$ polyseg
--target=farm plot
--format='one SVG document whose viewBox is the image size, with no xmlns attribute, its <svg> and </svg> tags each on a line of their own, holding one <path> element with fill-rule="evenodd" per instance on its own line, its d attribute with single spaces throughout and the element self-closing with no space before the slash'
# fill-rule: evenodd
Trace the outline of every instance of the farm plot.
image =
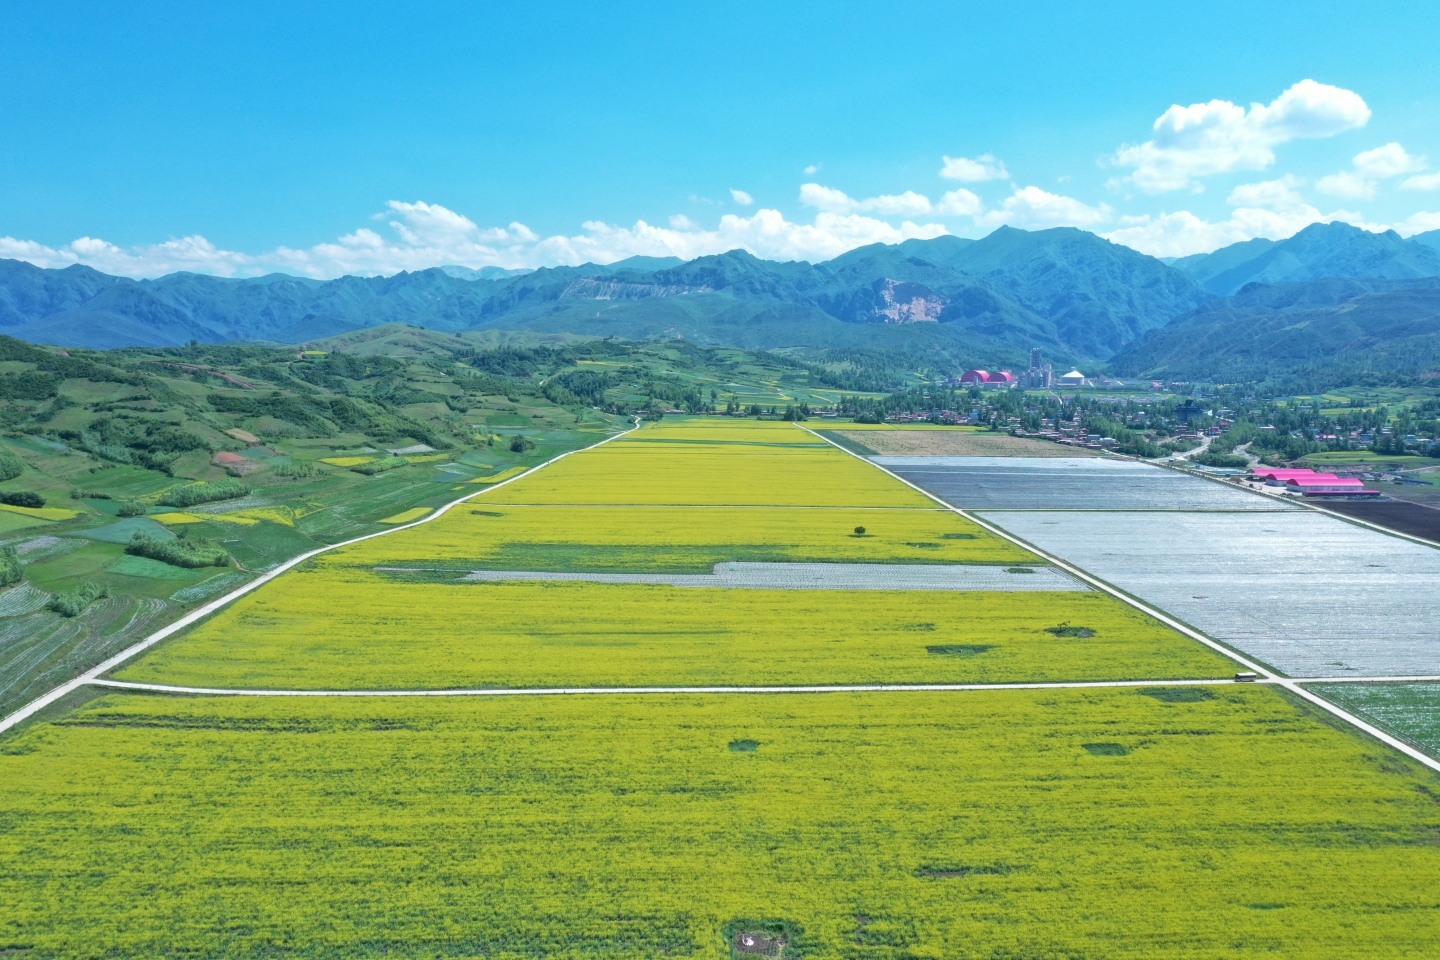
<svg viewBox="0 0 1440 960">
<path fill-rule="evenodd" d="M 1432 756 L 1440 757 L 1440 683 L 1374 683 L 1315 684 L 1310 687 L 1313 691 L 1382 729 L 1409 742 Z"/>
<path fill-rule="evenodd" d="M 110 695 L 7 742 L 0 758 L 1 942 L 22 957 L 383 957 L 725 957 L 736 934 L 758 928 L 787 936 L 786 956 L 894 958 L 908 957 L 1313 958 L 1430 958 L 1440 937 L 1437 779 L 1364 740 L 1314 721 L 1272 689 L 1228 689 L 1204 699 L 1158 689 L 967 694 L 545 698 L 461 702 L 175 698 Z"/>
<path fill-rule="evenodd" d="M 1097 591 L 1016 594 L 991 592 L 690 589 L 658 585 L 575 582 L 407 583 L 370 571 L 330 568 L 289 574 L 238 601 L 223 613 L 120 671 L 121 680 L 185 686 L 278 689 L 447 689 L 487 687 L 935 683 L 1222 677 L 1235 670 L 1230 661 Z"/>
<path fill-rule="evenodd" d="M 874 590 L 992 591 L 1023 592 L 1090 591 L 1084 582 L 1052 567 L 1038 565 L 1009 567 L 955 564 L 950 565 L 825 563 L 730 563 L 718 563 L 709 574 L 608 573 L 475 570 L 460 578 L 465 581 L 558 581 L 627 584 L 659 584 L 691 588 L 724 588 L 863 591 Z M 407 575 L 425 572 L 404 568 L 376 568 L 383 572 Z"/>
<path fill-rule="evenodd" d="M 1061 458 L 1077 459 L 1099 456 L 1080 448 L 1044 441 L 1015 437 L 1002 433 L 956 429 L 946 430 L 826 430 L 827 434 L 842 438 L 872 454 L 914 456 L 979 456 Z"/>
<path fill-rule="evenodd" d="M 873 461 L 958 507 L 969 509 L 1024 510 L 1103 510 L 1280 511 L 1301 509 L 1271 498 L 1224 486 L 1215 482 L 1147 464 L 1117 459 L 987 457 L 877 456 Z"/>
<path fill-rule="evenodd" d="M 6 715 L 89 666 L 131 645 L 162 624 L 173 605 L 156 598 L 113 597 L 96 602 L 78 616 L 68 619 L 43 608 L 51 595 L 27 585 L 0 594 L 14 605 L 0 616 L 0 716 Z"/>
<path fill-rule="evenodd" d="M 1037 561 L 1034 555 L 951 511 L 930 507 L 909 509 L 857 507 L 844 508 L 539 506 L 499 504 L 488 495 L 452 510 L 432 523 L 350 546 L 325 557 L 325 565 L 368 566 L 400 564 L 519 570 L 662 571 L 706 574 L 717 562 L 728 561 L 1012 564 Z M 517 484 L 516 496 L 524 497 L 529 478 Z"/>
<path fill-rule="evenodd" d="M 570 457 L 485 498 L 493 503 L 929 507 L 934 503 L 791 424 L 765 423 L 756 427 L 726 424 L 705 428 L 682 424 L 672 427 L 663 424 L 638 431 L 638 439 L 623 438 L 578 457 Z M 699 440 L 695 443 L 655 442 L 667 440 Z"/>
<path fill-rule="evenodd" d="M 1440 551 L 1307 510 L 1277 513 L 985 512 L 981 516 L 1048 552 L 1066 559 L 1223 641 L 1297 677 L 1440 675 L 1440 599 L 1433 586 L 1440 581 Z"/>
</svg>

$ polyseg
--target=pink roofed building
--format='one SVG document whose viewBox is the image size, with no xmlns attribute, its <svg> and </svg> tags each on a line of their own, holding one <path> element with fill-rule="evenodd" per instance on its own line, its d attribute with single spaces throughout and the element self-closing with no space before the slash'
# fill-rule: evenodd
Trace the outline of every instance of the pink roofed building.
<svg viewBox="0 0 1440 960">
<path fill-rule="evenodd" d="M 1378 491 L 1365 488 L 1363 482 L 1357 479 L 1340 477 L 1334 474 L 1320 473 L 1310 469 L 1257 467 L 1252 471 L 1255 477 L 1263 479 L 1268 486 L 1283 487 L 1289 492 L 1297 492 L 1307 496 L 1343 496 L 1374 497 L 1380 495 Z"/>
<path fill-rule="evenodd" d="M 1016 382 L 1014 375 L 1009 370 L 993 372 L 977 369 L 972 369 L 965 372 L 960 378 L 961 385 L 1010 385 Z"/>
</svg>

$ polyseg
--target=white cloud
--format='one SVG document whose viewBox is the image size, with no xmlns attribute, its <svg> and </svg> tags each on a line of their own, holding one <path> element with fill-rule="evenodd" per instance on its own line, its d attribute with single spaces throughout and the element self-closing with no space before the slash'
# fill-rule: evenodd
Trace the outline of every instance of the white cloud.
<svg viewBox="0 0 1440 960">
<path fill-rule="evenodd" d="M 1410 173 L 1416 173 L 1427 168 L 1427 157 L 1411 155 L 1397 142 L 1392 142 L 1380 147 L 1360 153 L 1353 158 L 1354 167 L 1364 175 L 1380 179 L 1387 179 Z"/>
<path fill-rule="evenodd" d="M 1339 172 L 1319 179 L 1315 187 L 1325 194 L 1352 199 L 1371 199 L 1377 194 L 1378 181 L 1419 172 L 1427 167 L 1426 157 L 1410 155 L 1398 142 L 1391 142 L 1380 147 L 1360 153 L 1353 158 L 1353 170 Z"/>
<path fill-rule="evenodd" d="M 1276 180 L 1237 185 L 1226 200 L 1228 204 L 1235 207 L 1259 207 L 1277 210 L 1289 210 L 1306 208 L 1307 204 L 1298 189 L 1304 182 L 1298 178 L 1288 174 Z"/>
<path fill-rule="evenodd" d="M 1409 177 L 1399 185 L 1402 189 L 1428 191 L 1440 189 L 1440 171 L 1422 175 Z"/>
<path fill-rule="evenodd" d="M 243 254 L 222 250 L 203 237 L 197 235 L 126 249 L 99 239 L 84 237 L 57 248 L 9 237 L 0 237 L 0 257 L 22 260 L 47 268 L 62 268 L 76 264 L 84 264 L 106 273 L 136 277 L 152 277 L 182 271 L 229 276 L 242 272 L 252 259 Z"/>
<path fill-rule="evenodd" d="M 1061 226 L 1090 227 L 1110 221 L 1115 213 L 1108 205 L 1090 206 L 1070 197 L 1054 194 L 1034 186 L 1017 189 L 996 209 L 976 215 L 976 223 L 984 227 L 997 227 L 1001 224 L 1030 229 L 1042 229 Z"/>
<path fill-rule="evenodd" d="M 819 172 L 820 165 L 816 164 L 806 165 L 802 172 L 805 176 L 811 176 Z"/>
<path fill-rule="evenodd" d="M 940 177 L 967 182 L 981 182 L 1009 178 L 1004 164 L 993 155 L 987 153 L 972 159 L 962 157 L 956 158 L 943 156 L 943 166 L 940 172 Z"/>
<path fill-rule="evenodd" d="M 597 221 L 585 222 L 579 234 L 541 237 L 521 223 L 484 229 L 464 216 L 437 204 L 389 202 L 386 231 L 362 227 L 333 241 L 302 249 L 282 246 L 260 255 L 221 250 L 200 236 L 126 249 L 94 238 L 82 238 L 61 248 L 0 236 L 0 256 L 24 260 L 46 268 L 83 263 L 108 273 L 134 277 L 153 277 L 182 270 L 225 276 L 255 276 L 277 271 L 324 279 L 345 275 L 385 275 L 449 264 L 516 268 L 610 262 L 636 255 L 694 257 L 742 248 L 761 258 L 820 261 L 869 243 L 895 243 L 914 238 L 932 238 L 946 233 L 945 226 L 905 221 L 897 225 L 849 210 L 822 210 L 810 224 L 788 221 L 778 210 L 760 209 L 751 216 L 724 215 L 715 229 L 706 229 L 683 214 L 670 218 L 668 228 L 639 221 L 629 228 Z M 929 206 L 929 201 L 911 193 L 875 199 L 874 208 L 905 209 Z"/>
<path fill-rule="evenodd" d="M 1127 218 L 1117 230 L 1104 234 L 1105 238 L 1154 256 L 1182 256 L 1211 251 L 1230 244 L 1259 237 L 1277 240 L 1287 238 L 1312 223 L 1342 221 L 1370 230 L 1384 230 L 1384 226 L 1366 222 L 1360 213 L 1340 210 L 1325 214 L 1305 200 L 1299 191 L 1302 181 L 1287 174 L 1275 180 L 1240 185 L 1233 189 L 1227 201 L 1234 207 L 1229 218 L 1218 222 L 1207 221 L 1186 210 Z"/>
<path fill-rule="evenodd" d="M 1338 172 L 1318 179 L 1315 185 L 1317 190 L 1327 195 L 1350 199 L 1374 199 L 1379 184 L 1354 170 Z"/>
<path fill-rule="evenodd" d="M 953 191 L 946 192 L 936 206 L 935 211 L 940 214 L 945 214 L 975 217 L 981 214 L 984 208 L 983 204 L 979 197 L 970 190 L 962 188 L 958 188 Z"/>
<path fill-rule="evenodd" d="M 1323 138 L 1366 125 L 1372 113 L 1361 97 L 1352 91 L 1306 79 L 1289 88 L 1268 105 L 1253 103 L 1248 110 L 1224 100 L 1171 107 L 1154 122 L 1152 138 L 1144 143 L 1121 147 L 1112 160 L 1117 165 L 1134 169 L 1126 179 L 1148 194 L 1186 189 L 1201 190 L 1200 177 L 1242 170 L 1263 170 L 1275 161 L 1274 147 L 1291 140 Z"/>
<path fill-rule="evenodd" d="M 730 193 L 735 203 L 742 206 L 751 206 L 755 202 L 751 194 L 745 191 L 731 188 Z"/>
<path fill-rule="evenodd" d="M 856 201 L 842 191 L 815 183 L 806 183 L 801 186 L 799 198 L 802 204 L 833 213 L 872 212 L 889 216 L 910 216 L 927 214 L 932 211 L 932 205 L 927 197 L 909 190 L 897 195 L 884 195 Z"/>
<path fill-rule="evenodd" d="M 1440 229 L 1440 212 L 1417 212 L 1405 220 L 1395 224 L 1393 228 L 1402 236 L 1407 238 L 1416 234 Z"/>
</svg>

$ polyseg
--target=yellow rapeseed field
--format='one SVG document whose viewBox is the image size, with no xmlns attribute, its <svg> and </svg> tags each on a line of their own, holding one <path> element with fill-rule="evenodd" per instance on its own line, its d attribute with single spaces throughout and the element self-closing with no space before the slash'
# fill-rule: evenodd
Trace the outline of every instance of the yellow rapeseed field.
<svg viewBox="0 0 1440 960">
<path fill-rule="evenodd" d="M 240 515 L 235 513 L 227 514 L 195 514 L 183 512 L 169 512 L 149 515 L 149 519 L 168 525 L 201 523 L 212 521 L 231 523 L 247 526 L 259 523 L 258 519 Z"/>
<path fill-rule="evenodd" d="M 468 480 L 467 483 L 480 484 L 491 484 L 500 482 L 522 474 L 529 468 L 522 466 L 518 466 L 505 469 L 493 474 L 479 477 Z"/>
<path fill-rule="evenodd" d="M 0 943 L 18 957 L 261 957 L 730 958 L 722 932 L 761 919 L 789 925 L 792 956 L 820 958 L 1024 958 L 1396 960 L 1433 957 L 1440 938 L 1439 780 L 1373 743 L 1308 718 L 1272 689 L 1225 687 L 1209 701 L 1172 703 L 1133 689 L 916 694 L 474 698 L 438 700 L 107 697 L 6 743 L 0 755 Z"/>
<path fill-rule="evenodd" d="M 935 502 L 832 446 L 760 447 L 746 444 L 654 443 L 617 441 L 595 450 L 572 456 L 494 492 L 490 502 L 515 503 L 753 505 L 778 506 L 871 506 L 930 507 Z"/>
<path fill-rule="evenodd" d="M 791 422 L 717 418 L 695 418 L 691 419 L 669 419 L 660 422 L 643 424 L 640 430 L 631 433 L 613 442 L 626 443 L 638 441 L 653 442 L 690 442 L 762 444 L 815 444 L 824 442 Z"/>
<path fill-rule="evenodd" d="M 26 507 L 4 504 L 0 504 L 0 510 L 49 521 L 66 521 L 80 515 L 80 511 L 54 507 Z"/>
<path fill-rule="evenodd" d="M 483 496 L 450 509 L 444 516 L 412 530 L 366 541 L 327 555 L 325 564 L 356 566 L 396 563 L 502 569 L 660 570 L 706 572 L 717 562 L 732 560 L 814 561 L 889 563 L 1011 563 L 1036 561 L 1031 553 L 984 530 L 973 522 L 945 509 L 841 508 L 539 506 L 501 505 Z"/>
<path fill-rule="evenodd" d="M 1097 592 L 1038 593 L 757 590 L 575 582 L 438 583 L 396 582 L 376 573 L 332 568 L 291 574 L 241 599 L 220 615 L 119 672 L 120 679 L 189 686 L 300 689 L 435 689 L 480 687 L 849 684 L 1224 677 L 1235 671 L 1235 664 L 1125 605 Z M 1092 637 L 1066 637 L 1046 631 L 1068 625 L 1093 630 Z"/>
</svg>

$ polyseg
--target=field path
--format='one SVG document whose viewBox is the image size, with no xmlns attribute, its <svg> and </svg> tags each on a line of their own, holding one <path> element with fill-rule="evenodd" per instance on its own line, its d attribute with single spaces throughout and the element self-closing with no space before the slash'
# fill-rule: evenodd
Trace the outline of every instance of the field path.
<svg viewBox="0 0 1440 960">
<path fill-rule="evenodd" d="M 1440 682 L 1440 676 L 1425 677 L 1379 678 L 1322 677 L 1287 679 L 1277 678 L 1259 678 L 1252 681 L 1238 681 L 1232 678 L 1190 679 L 1143 679 L 1100 681 L 945 684 L 875 684 L 829 685 L 609 687 L 550 687 L 405 690 L 298 690 L 194 687 L 100 679 L 81 680 L 82 684 L 124 690 L 180 695 L 281 697 L 464 697 L 586 695 L 719 694 L 792 694 L 882 692 L 981 692 L 985 691 L 1233 685 L 1238 682 L 1287 686 L 1294 683 L 1413 682 Z"/>
</svg>

